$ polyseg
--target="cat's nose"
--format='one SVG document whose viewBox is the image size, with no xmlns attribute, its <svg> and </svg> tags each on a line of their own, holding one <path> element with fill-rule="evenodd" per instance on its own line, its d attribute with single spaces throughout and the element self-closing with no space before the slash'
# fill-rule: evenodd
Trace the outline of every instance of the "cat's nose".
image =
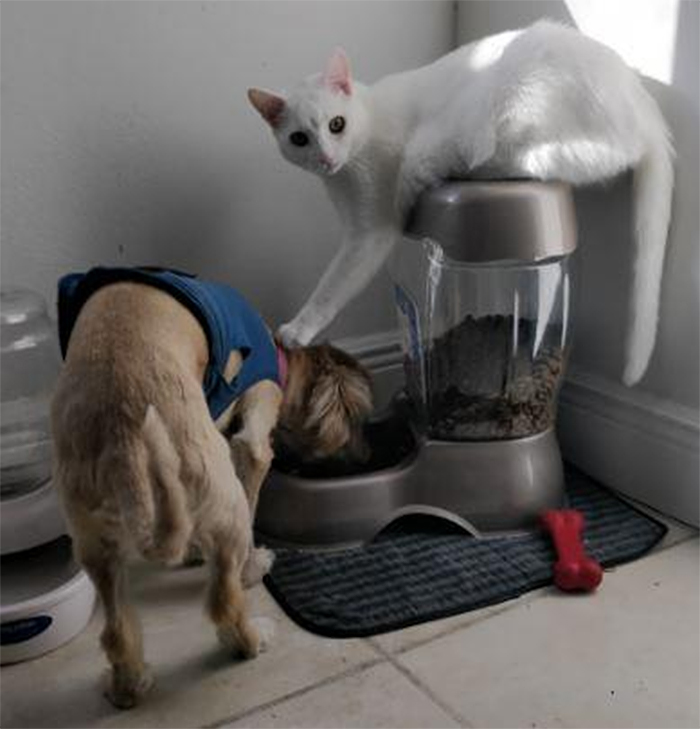
<svg viewBox="0 0 700 729">
<path fill-rule="evenodd" d="M 325 171 L 330 172 L 334 172 L 336 169 L 336 162 L 331 158 L 323 154 L 320 159 L 321 165 Z"/>
</svg>

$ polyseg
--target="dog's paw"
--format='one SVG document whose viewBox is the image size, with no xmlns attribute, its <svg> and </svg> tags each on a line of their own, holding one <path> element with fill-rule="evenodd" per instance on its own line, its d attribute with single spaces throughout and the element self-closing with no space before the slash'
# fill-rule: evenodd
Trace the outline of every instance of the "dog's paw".
<svg viewBox="0 0 700 729">
<path fill-rule="evenodd" d="M 201 566 L 205 561 L 203 553 L 199 545 L 193 542 L 188 545 L 188 546 L 181 564 L 184 567 L 190 567 Z"/>
<path fill-rule="evenodd" d="M 263 547 L 252 549 L 243 569 L 242 579 L 245 588 L 249 588 L 261 582 L 263 577 L 269 572 L 274 562 L 275 556 L 272 551 Z"/>
<path fill-rule="evenodd" d="M 275 631 L 275 623 L 272 619 L 261 617 L 249 619 L 244 626 L 240 624 L 219 625 L 217 629 L 217 633 L 220 643 L 227 649 L 232 652 L 234 656 L 249 659 L 255 658 L 260 653 L 265 651 L 273 639 Z"/>
<path fill-rule="evenodd" d="M 112 670 L 107 675 L 107 685 L 104 692 L 107 699 L 118 709 L 127 710 L 133 708 L 150 691 L 154 684 L 154 678 L 150 669 L 147 665 L 138 674 L 121 669 Z"/>
<path fill-rule="evenodd" d="M 257 633 L 259 641 L 258 646 L 258 652 L 265 652 L 272 644 L 276 630 L 276 624 L 273 619 L 265 617 L 254 617 L 250 621 Z"/>
</svg>

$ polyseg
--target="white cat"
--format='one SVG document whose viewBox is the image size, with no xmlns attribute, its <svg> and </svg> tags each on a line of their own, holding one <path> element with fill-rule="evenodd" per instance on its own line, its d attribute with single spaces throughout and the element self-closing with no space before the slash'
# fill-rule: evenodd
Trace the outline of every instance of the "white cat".
<svg viewBox="0 0 700 729">
<path fill-rule="evenodd" d="M 665 246 L 671 210 L 673 176 L 671 137 L 657 105 L 643 87 L 640 78 L 610 49 L 572 29 L 543 20 L 526 29 L 503 33 L 466 45 L 425 67 L 385 77 L 370 87 L 352 80 L 347 58 L 340 49 L 333 54 L 324 73 L 309 77 L 287 98 L 257 89 L 249 89 L 249 100 L 271 126 L 285 159 L 320 176 L 341 218 L 344 230 L 343 244 L 310 297 L 295 318 L 279 330 L 287 343 L 307 344 L 377 273 L 400 234 L 404 215 L 420 190 L 448 177 L 525 177 L 560 180 L 577 185 L 600 181 L 634 167 L 636 241 L 634 275 L 624 381 L 631 386 L 643 376 L 654 347 Z"/>
</svg>

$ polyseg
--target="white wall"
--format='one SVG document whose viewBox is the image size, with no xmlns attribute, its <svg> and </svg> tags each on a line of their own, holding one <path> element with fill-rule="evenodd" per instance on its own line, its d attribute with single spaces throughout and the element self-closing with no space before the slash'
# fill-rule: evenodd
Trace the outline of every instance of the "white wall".
<svg viewBox="0 0 700 729">
<path fill-rule="evenodd" d="M 700 5 L 692 0 L 682 0 L 679 9 L 671 83 L 667 86 L 645 78 L 646 86 L 658 101 L 673 132 L 677 154 L 672 228 L 667 248 L 657 345 L 647 374 L 638 387 L 628 390 L 620 385 L 632 253 L 630 179 L 629 175 L 608 185 L 576 192 L 579 225 L 578 278 L 571 374 L 564 390 L 560 412 L 560 438 L 567 456 L 605 482 L 694 523 L 698 523 L 698 419 L 700 372 L 698 319 L 700 314 L 699 275 L 700 239 L 698 177 L 700 163 L 698 149 L 700 95 L 699 72 Z M 543 16 L 575 25 L 563 0 L 501 0 L 497 2 L 461 1 L 458 8 L 458 41 L 467 42 L 489 34 L 530 24 Z M 641 52 L 656 39 L 638 37 L 635 46 Z M 591 0 L 604 14 L 605 0 Z M 623 32 L 635 32 L 632 21 Z M 585 3 L 576 4 L 585 11 Z"/>
<path fill-rule="evenodd" d="M 346 47 L 358 78 L 370 82 L 387 73 L 428 62 L 448 50 L 453 38 L 453 5 L 447 2 L 10 2 L 1 2 L 2 102 L 2 286 L 30 286 L 53 301 L 57 276 L 95 264 L 157 264 L 182 268 L 238 285 L 274 326 L 295 314 L 337 248 L 339 227 L 319 181 L 282 160 L 268 130 L 247 103 L 247 87 L 290 88 L 299 78 L 319 70 L 336 44 Z M 394 316 L 388 283 L 383 277 L 329 330 L 330 337 L 393 328 Z"/>
</svg>

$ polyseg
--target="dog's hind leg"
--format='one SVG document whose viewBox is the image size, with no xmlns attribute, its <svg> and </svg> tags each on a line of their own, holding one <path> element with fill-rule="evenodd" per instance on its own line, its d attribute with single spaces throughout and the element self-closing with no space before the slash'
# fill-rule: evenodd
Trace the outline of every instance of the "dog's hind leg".
<svg viewBox="0 0 700 729">
<path fill-rule="evenodd" d="M 212 497 L 200 528 L 200 538 L 211 572 L 207 601 L 208 614 L 216 626 L 219 638 L 224 646 L 247 658 L 252 658 L 265 648 L 273 634 L 273 622 L 264 618 L 250 619 L 242 579 L 243 566 L 248 558 L 252 543 L 252 532 L 249 507 L 233 465 L 225 439 L 217 432 L 214 447 L 208 449 L 206 463 Z"/>
<path fill-rule="evenodd" d="M 101 637 L 101 643 L 111 666 L 111 677 L 105 694 L 116 707 L 126 709 L 133 707 L 152 685 L 152 677 L 144 661 L 141 629 L 137 616 L 127 601 L 126 590 L 126 562 L 119 541 L 110 537 L 110 525 L 105 524 L 103 520 L 83 514 L 82 518 L 74 519 L 74 550 L 76 558 L 84 567 L 96 588 L 102 602 L 105 618 L 105 624 Z"/>
</svg>

